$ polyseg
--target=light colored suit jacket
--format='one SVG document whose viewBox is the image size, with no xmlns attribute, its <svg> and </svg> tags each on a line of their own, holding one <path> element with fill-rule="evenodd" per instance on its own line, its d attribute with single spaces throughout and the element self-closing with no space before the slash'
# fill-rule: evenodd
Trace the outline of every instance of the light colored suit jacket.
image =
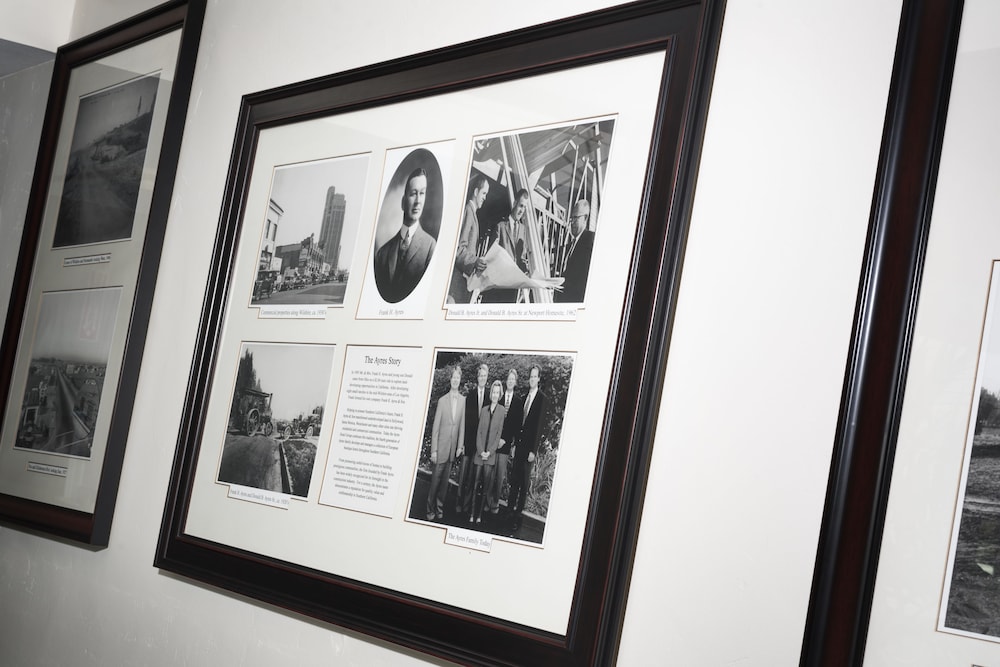
<svg viewBox="0 0 1000 667">
<path fill-rule="evenodd" d="M 465 429 L 465 397 L 457 394 L 454 415 L 452 414 L 451 393 L 450 391 L 438 399 L 432 430 L 431 451 L 437 453 L 437 463 L 441 464 L 454 459 L 458 445 L 463 442 Z"/>
<path fill-rule="evenodd" d="M 513 223 L 509 217 L 500 221 L 497 228 L 497 237 L 500 244 L 514 260 L 519 268 L 528 275 L 528 262 L 524 236 L 525 229 L 523 222 L 519 223 Z M 516 224 L 517 231 L 512 230 Z"/>
</svg>

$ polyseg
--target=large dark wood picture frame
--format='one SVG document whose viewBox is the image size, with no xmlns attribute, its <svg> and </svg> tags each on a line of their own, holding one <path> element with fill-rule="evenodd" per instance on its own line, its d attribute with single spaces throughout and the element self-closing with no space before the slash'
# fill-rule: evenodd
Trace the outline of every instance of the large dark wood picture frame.
<svg viewBox="0 0 1000 667">
<path fill-rule="evenodd" d="M 647 0 L 245 96 L 241 107 L 207 289 L 155 561 L 159 568 L 353 630 L 460 663 L 488 665 L 588 665 L 613 663 L 617 653 L 661 393 L 716 54 L 721 33 L 724 2 Z M 647 160 L 634 243 L 628 255 L 624 310 L 609 357 L 613 360 L 589 501 L 566 634 L 554 633 L 269 556 L 189 533 L 187 525 L 214 383 L 231 386 L 229 377 L 217 377 L 216 368 L 235 354 L 221 345 L 228 310 L 245 307 L 229 295 L 242 293 L 234 281 L 240 237 L 260 214 L 246 208 L 260 134 L 275 128 L 470 90 L 659 52 L 666 54 L 656 97 L 651 142 L 636 159 Z"/>
<path fill-rule="evenodd" d="M 35 321 L 26 321 L 37 283 L 45 278 L 38 263 L 57 254 L 60 265 L 48 272 L 80 275 L 81 267 L 91 261 L 110 264 L 121 254 L 140 254 L 122 271 L 135 286 L 134 294 L 120 300 L 115 319 L 128 323 L 113 403 L 101 407 L 111 411 L 103 457 L 83 457 L 64 466 L 41 463 L 33 469 L 62 472 L 74 466 L 99 466 L 93 512 L 65 506 L 58 493 L 28 499 L 0 485 L 0 521 L 100 547 L 108 543 L 138 377 L 174 180 L 205 8 L 204 0 L 171 1 L 57 49 L 38 155 L 6 322 L 0 364 L 0 406 L 8 406 L 8 399 L 20 401 L 24 386 L 12 386 L 17 358 L 28 354 Z M 168 99 L 157 100 L 158 108 L 167 107 L 161 136 L 142 148 L 159 150 L 159 161 L 146 169 L 155 174 L 146 220 L 137 220 L 143 212 L 132 207 L 135 229 L 145 229 L 145 235 L 125 232 L 107 243 L 101 238 L 49 243 L 55 221 L 51 190 L 62 185 L 53 174 L 58 151 L 67 152 L 74 133 L 67 106 L 78 101 L 67 97 L 73 75 L 89 66 L 116 67 L 124 72 L 147 64 L 133 65 L 129 55 L 161 38 L 179 35 L 176 53 L 167 49 L 165 64 L 174 72 Z M 90 143 L 88 159 L 106 166 L 128 150 L 110 141 Z M 137 103 L 140 112 L 153 116 L 148 85 Z M 107 113 L 108 107 L 80 105 L 76 123 L 84 112 L 93 117 Z M 14 419 L 19 405 L 7 409 L 6 420 Z M 30 460 L 27 469 L 16 473 L 25 477 L 33 474 Z M 94 99 L 107 90 L 84 91 Z M 123 90 L 133 81 L 114 85 Z M 159 74 L 137 78 L 156 80 Z"/>
<path fill-rule="evenodd" d="M 862 665 L 871 610 L 914 325 L 963 10 L 962 0 L 907 0 L 903 6 L 860 286 L 801 657 L 802 666 Z"/>
</svg>

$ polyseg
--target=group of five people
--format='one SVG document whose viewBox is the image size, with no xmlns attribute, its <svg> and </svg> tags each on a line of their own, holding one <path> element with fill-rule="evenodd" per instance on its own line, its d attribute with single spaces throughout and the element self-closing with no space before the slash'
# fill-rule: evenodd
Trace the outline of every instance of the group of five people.
<svg viewBox="0 0 1000 667">
<path fill-rule="evenodd" d="M 428 520 L 443 520 L 453 460 L 458 460 L 458 485 L 455 501 L 456 512 L 463 520 L 467 512 L 469 524 L 482 524 L 484 514 L 500 515 L 502 490 L 509 480 L 506 511 L 509 528 L 516 532 L 520 527 L 548 398 L 539 389 L 541 369 L 537 365 L 530 367 L 527 390 L 518 390 L 518 371 L 513 368 L 508 370 L 505 383 L 495 379 L 487 388 L 490 367 L 482 363 L 478 368 L 476 385 L 464 396 L 460 392 L 462 373 L 458 365 L 450 372 L 450 390 L 438 399 L 432 427 L 431 448 L 432 477 L 426 500 L 426 516 Z"/>
</svg>

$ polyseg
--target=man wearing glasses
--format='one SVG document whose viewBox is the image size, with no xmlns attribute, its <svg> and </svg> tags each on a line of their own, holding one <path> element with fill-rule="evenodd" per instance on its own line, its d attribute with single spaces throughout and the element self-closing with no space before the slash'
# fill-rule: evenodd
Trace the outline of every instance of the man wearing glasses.
<svg viewBox="0 0 1000 667">
<path fill-rule="evenodd" d="M 588 277 L 594 238 L 594 232 L 588 229 L 590 213 L 590 205 L 587 200 L 583 199 L 577 201 L 572 210 L 569 218 L 571 238 L 566 263 L 562 275 L 564 279 L 561 291 L 556 290 L 553 301 L 561 303 L 583 303 Z"/>
</svg>

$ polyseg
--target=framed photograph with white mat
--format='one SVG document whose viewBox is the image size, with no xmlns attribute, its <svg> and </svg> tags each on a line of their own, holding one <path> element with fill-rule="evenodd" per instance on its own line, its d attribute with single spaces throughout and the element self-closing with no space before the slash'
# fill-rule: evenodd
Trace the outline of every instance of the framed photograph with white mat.
<svg viewBox="0 0 1000 667">
<path fill-rule="evenodd" d="M 58 49 L 0 355 L 0 404 L 4 413 L 0 439 L 0 517 L 2 521 L 100 547 L 108 543 L 136 387 L 205 8 L 203 0 L 167 3 Z"/>
<path fill-rule="evenodd" d="M 581 665 L 614 661 L 621 624 L 673 313 L 722 14 L 721 2 L 650 2 L 628 5 L 245 96 L 239 118 L 229 178 L 156 558 L 158 568 L 463 663 Z M 276 187 L 291 170 L 331 161 L 351 165 L 351 179 L 335 174 L 307 192 L 279 196 Z M 308 198 L 326 213 L 316 228 L 274 245 L 273 225 L 300 228 L 290 211 Z M 281 285 L 262 299 L 261 280 Z M 299 392 L 307 377 L 323 391 Z"/>
<path fill-rule="evenodd" d="M 996 222 L 1000 209 L 994 184 L 1000 173 L 995 116 L 1000 104 L 1000 35 L 997 6 L 978 0 L 926 0 L 904 3 L 866 257 L 832 468 L 802 657 L 804 665 L 990 665 L 1000 663 L 1000 615 L 996 606 L 998 537 L 995 528 L 1000 491 L 994 471 L 997 421 L 993 414 L 998 388 L 996 377 L 997 271 L 1000 243 Z"/>
</svg>

